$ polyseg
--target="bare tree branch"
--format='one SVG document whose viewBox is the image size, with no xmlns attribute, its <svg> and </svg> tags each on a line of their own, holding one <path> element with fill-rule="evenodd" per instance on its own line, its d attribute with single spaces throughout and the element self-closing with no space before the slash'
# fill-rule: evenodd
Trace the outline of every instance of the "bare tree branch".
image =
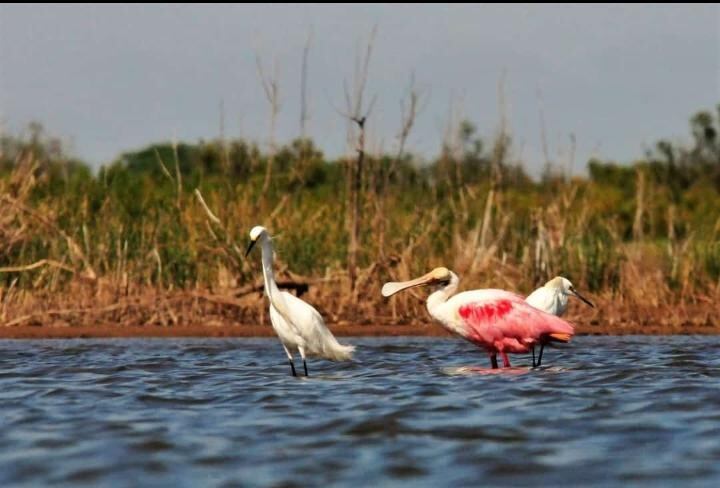
<svg viewBox="0 0 720 488">
<path fill-rule="evenodd" d="M 266 172 L 262 190 L 262 194 L 266 194 L 269 188 L 272 177 L 272 170 L 276 153 L 275 132 L 277 117 L 280 107 L 279 97 L 278 70 L 277 58 L 274 63 L 273 76 L 266 76 L 260 56 L 256 51 L 256 65 L 262 88 L 270 105 L 269 152 L 266 164 Z"/>
<path fill-rule="evenodd" d="M 351 213 L 349 221 L 348 272 L 355 302 L 356 300 L 357 264 L 358 258 L 360 229 L 362 216 L 360 211 L 361 205 L 360 199 L 363 177 L 363 167 L 365 156 L 365 124 L 377 100 L 377 95 L 373 97 L 365 110 L 363 100 L 367 84 L 371 57 L 377 29 L 377 24 L 372 31 L 366 48 L 364 57 L 356 56 L 353 89 L 352 96 L 346 80 L 343 81 L 343 90 L 347 112 L 344 113 L 333 106 L 339 114 L 356 125 L 359 132 L 355 148 L 358 158 L 353 166 L 348 165 L 346 184 Z M 352 143 L 353 135 L 352 124 L 348 128 L 348 145 Z"/>
<path fill-rule="evenodd" d="M 308 60 L 310 50 L 314 36 L 314 30 L 311 28 L 306 41 L 303 51 L 301 70 L 301 97 L 300 120 L 301 137 L 304 139 L 306 136 L 307 123 L 309 119 L 307 100 L 308 95 L 307 90 Z"/>
<path fill-rule="evenodd" d="M 542 92 L 539 86 L 537 90 L 538 108 L 541 137 L 542 149 L 545 160 L 545 164 L 546 172 L 550 173 L 549 172 L 551 163 L 549 155 L 549 149 L 547 140 L 546 129 L 546 125 L 544 115 L 544 102 Z"/>
<path fill-rule="evenodd" d="M 356 78 L 355 93 L 355 99 L 354 116 L 359 117 L 362 112 L 362 102 L 368 78 L 369 69 L 369 65 L 377 32 L 377 25 L 375 25 L 372 30 L 367 46 L 365 56 L 360 70 L 356 70 L 356 75 L 360 75 Z"/>
<path fill-rule="evenodd" d="M 424 109 L 427 105 L 429 97 L 424 95 L 423 91 L 416 88 L 415 83 L 415 75 L 413 71 L 409 85 L 400 101 L 401 113 L 401 126 L 400 131 L 397 136 L 399 140 L 398 149 L 393 165 L 403 156 L 406 143 L 417 117 Z"/>
</svg>

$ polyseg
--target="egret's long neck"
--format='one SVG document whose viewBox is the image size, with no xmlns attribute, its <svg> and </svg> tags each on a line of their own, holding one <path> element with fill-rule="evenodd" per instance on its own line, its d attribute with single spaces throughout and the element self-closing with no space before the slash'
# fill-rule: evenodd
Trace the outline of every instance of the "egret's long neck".
<svg viewBox="0 0 720 488">
<path fill-rule="evenodd" d="M 265 237 L 261 239 L 262 253 L 262 265 L 265 288 L 265 292 L 272 304 L 284 317 L 288 315 L 287 306 L 283 297 L 280 292 L 275 280 L 273 270 L 273 248 L 269 238 Z"/>
<path fill-rule="evenodd" d="M 567 295 L 563 291 L 562 289 L 556 286 L 547 286 L 547 284 L 544 288 L 548 290 L 548 294 L 552 297 L 548 304 L 549 308 L 545 310 L 548 313 L 559 316 L 563 315 L 567 307 L 568 299 Z"/>
<path fill-rule="evenodd" d="M 427 300 L 427 308 L 431 315 L 436 316 L 439 307 L 447 301 L 457 290 L 459 283 L 459 279 L 457 275 L 451 272 L 451 278 L 449 283 L 445 286 L 437 290 L 430 295 Z"/>
<path fill-rule="evenodd" d="M 557 304 L 557 310 L 556 315 L 560 316 L 564 314 L 567 308 L 568 301 L 568 297 L 561 289 L 555 289 L 555 300 Z"/>
</svg>

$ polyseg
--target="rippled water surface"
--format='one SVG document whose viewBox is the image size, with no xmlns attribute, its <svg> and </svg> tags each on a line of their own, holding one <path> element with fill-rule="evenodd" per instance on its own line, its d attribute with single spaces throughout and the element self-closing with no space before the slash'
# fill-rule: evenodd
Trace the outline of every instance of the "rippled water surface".
<svg viewBox="0 0 720 488">
<path fill-rule="evenodd" d="M 513 369 L 489 372 L 486 354 L 460 340 L 408 338 L 341 338 L 357 346 L 357 360 L 345 363 L 310 360 L 310 378 L 293 378 L 277 339 L 151 339 L 38 341 L 0 341 L 0 486 L 76 485 L 111 486 L 486 486 L 490 485 L 605 486 L 611 485 L 720 486 L 720 339 L 704 337 L 639 337 L 607 338 L 577 337 L 569 347 L 547 350 L 542 369 L 529 370 L 527 356 L 514 356 Z"/>
</svg>

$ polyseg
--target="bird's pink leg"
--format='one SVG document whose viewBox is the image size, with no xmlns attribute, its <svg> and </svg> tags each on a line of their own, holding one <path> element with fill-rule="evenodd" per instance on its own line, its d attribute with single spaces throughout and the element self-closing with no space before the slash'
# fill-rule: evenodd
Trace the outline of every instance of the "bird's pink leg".
<svg viewBox="0 0 720 488">
<path fill-rule="evenodd" d="M 502 350 L 501 355 L 503 359 L 503 366 L 506 367 L 511 367 L 511 365 L 509 359 L 507 355 L 508 354 L 503 351 Z"/>
<path fill-rule="evenodd" d="M 490 356 L 492 369 L 498 369 L 497 354 L 495 353 L 491 353 Z"/>
</svg>

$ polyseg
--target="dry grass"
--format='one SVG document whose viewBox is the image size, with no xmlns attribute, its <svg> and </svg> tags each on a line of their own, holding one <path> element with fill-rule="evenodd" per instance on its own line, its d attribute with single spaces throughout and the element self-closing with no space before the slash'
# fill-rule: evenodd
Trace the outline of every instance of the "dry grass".
<svg viewBox="0 0 720 488">
<path fill-rule="evenodd" d="M 554 190 L 529 194 L 498 182 L 489 185 L 463 184 L 443 194 L 435 188 L 410 194 L 384 187 L 378 192 L 368 187 L 357 203 L 366 219 L 358 225 L 357 269 L 347 266 L 347 229 L 342 201 L 303 189 L 258 196 L 251 181 L 237 186 L 207 185 L 202 202 L 186 187 L 176 159 L 174 175 L 158 156 L 170 195 L 158 204 L 145 203 L 140 217 L 123 217 L 122 200 L 107 190 L 93 207 L 87 196 L 67 191 L 42 195 L 46 176 L 33 156 L 26 153 L 0 182 L 0 247 L 6 266 L 0 268 L 0 322 L 7 337 L 41 326 L 64 327 L 69 335 L 95 329 L 104 335 L 123 334 L 120 330 L 164 335 L 189 330 L 212 335 L 213 330 L 265 335 L 258 326 L 268 323 L 266 302 L 263 298 L 259 260 L 245 260 L 242 251 L 247 231 L 260 222 L 276 234 L 278 279 L 286 283 L 307 285 L 306 299 L 320 310 L 332 328 L 343 334 L 440 334 L 425 311 L 422 291 L 412 291 L 386 300 L 378 293 L 384 281 L 410 279 L 440 264 L 452 268 L 461 278 L 461 289 L 498 287 L 526 294 L 557 273 L 567 276 L 599 305 L 597 309 L 573 308 L 571 318 L 583 333 L 714 333 L 720 331 L 716 305 L 720 296 L 720 280 L 711 273 L 717 262 L 716 233 L 701 240 L 690 226 L 683 236 L 653 242 L 642 235 L 644 220 L 658 214 L 658 209 L 642 208 L 631 221 L 634 238 L 625 239 L 611 207 L 590 182 L 578 180 L 560 184 Z M 374 223 L 382 219 L 382 246 L 378 246 Z M 653 191 L 649 183 L 641 179 L 645 193 Z M 647 207 L 649 200 L 638 197 L 636 201 Z"/>
</svg>

